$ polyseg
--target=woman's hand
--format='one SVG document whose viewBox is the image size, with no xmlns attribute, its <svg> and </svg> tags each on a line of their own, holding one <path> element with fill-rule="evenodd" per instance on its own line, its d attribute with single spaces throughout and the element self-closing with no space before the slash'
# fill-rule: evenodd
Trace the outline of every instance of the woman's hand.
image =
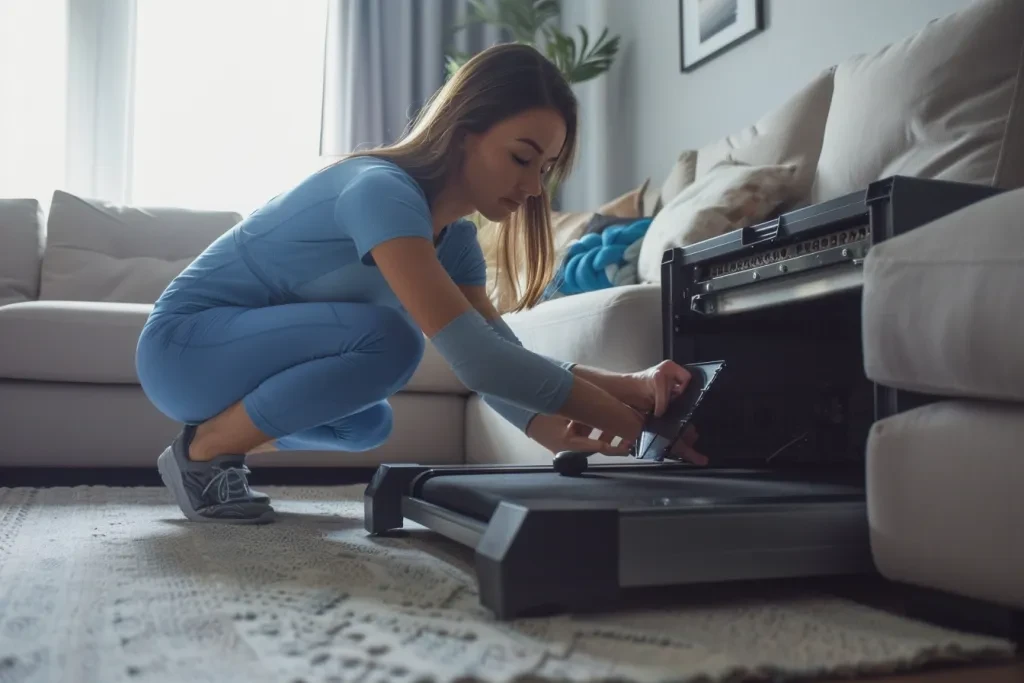
<svg viewBox="0 0 1024 683">
<path fill-rule="evenodd" d="M 617 383 L 618 388 L 612 392 L 622 401 L 643 412 L 652 412 L 656 416 L 663 415 L 672 399 L 681 394 L 691 379 L 691 373 L 680 365 L 670 360 L 666 360 L 651 368 L 639 372 L 622 375 Z"/>
<path fill-rule="evenodd" d="M 531 421 L 527 431 L 528 436 L 555 454 L 564 451 L 580 451 L 615 456 L 625 456 L 629 454 L 630 443 L 621 439 L 614 447 L 611 440 L 602 433 L 591 439 L 594 429 L 584 424 L 557 416 L 538 415 Z"/>
<path fill-rule="evenodd" d="M 708 458 L 693 447 L 699 435 L 692 423 L 685 428 L 682 435 L 676 442 L 671 450 L 671 454 L 675 458 L 696 464 L 702 466 L 708 464 Z"/>
<path fill-rule="evenodd" d="M 628 456 L 631 444 L 625 441 L 612 445 L 612 441 L 602 434 L 591 436 L 594 430 L 588 425 L 555 416 L 538 415 L 531 422 L 527 432 L 528 436 L 555 454 L 564 451 L 579 451 L 614 456 Z M 699 436 L 694 426 L 689 424 L 671 450 L 671 457 L 698 465 L 706 465 L 709 459 L 693 447 Z"/>
</svg>

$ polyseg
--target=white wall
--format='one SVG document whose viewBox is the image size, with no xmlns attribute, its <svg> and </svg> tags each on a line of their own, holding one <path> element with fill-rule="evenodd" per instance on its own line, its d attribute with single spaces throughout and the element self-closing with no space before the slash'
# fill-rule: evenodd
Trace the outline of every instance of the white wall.
<svg viewBox="0 0 1024 683">
<path fill-rule="evenodd" d="M 874 51 L 917 31 L 930 20 L 969 5 L 972 0 L 764 0 L 766 31 L 685 74 L 680 69 L 678 0 L 563 0 L 563 22 L 570 27 L 580 22 L 594 32 L 606 26 L 623 37 L 620 55 L 611 72 L 578 88 L 582 107 L 581 152 L 576 174 L 564 189 L 563 208 L 583 211 L 634 187 L 650 176 L 659 184 L 681 151 L 698 147 L 744 127 L 778 105 L 821 69 L 858 53 Z"/>
</svg>

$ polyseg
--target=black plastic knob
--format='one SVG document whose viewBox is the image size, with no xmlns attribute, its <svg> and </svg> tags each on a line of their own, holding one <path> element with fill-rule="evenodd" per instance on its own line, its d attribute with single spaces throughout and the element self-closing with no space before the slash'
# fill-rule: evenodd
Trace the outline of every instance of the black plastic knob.
<svg viewBox="0 0 1024 683">
<path fill-rule="evenodd" d="M 564 476 L 579 476 L 588 468 L 588 458 L 591 453 L 579 451 L 565 451 L 557 453 L 553 461 L 553 466 L 555 471 Z"/>
</svg>

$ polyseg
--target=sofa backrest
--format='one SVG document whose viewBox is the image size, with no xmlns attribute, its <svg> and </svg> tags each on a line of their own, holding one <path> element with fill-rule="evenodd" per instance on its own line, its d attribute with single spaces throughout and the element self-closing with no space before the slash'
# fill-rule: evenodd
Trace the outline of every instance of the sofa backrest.
<svg viewBox="0 0 1024 683">
<path fill-rule="evenodd" d="M 38 200 L 29 198 L 25 199 L 0 199 L 0 305 L 36 299 L 39 293 L 40 265 L 45 237 L 44 212 Z"/>
<path fill-rule="evenodd" d="M 865 187 L 869 182 L 896 174 L 1014 188 L 1024 185 L 1024 5 L 1021 0 L 978 0 L 960 11 L 932 21 L 916 33 L 875 53 L 855 56 L 836 65 L 833 93 L 813 190 L 814 201 L 824 201 Z"/>
<path fill-rule="evenodd" d="M 241 220 L 241 216 L 233 212 L 123 206 L 96 199 L 86 199 L 58 190 L 53 196 L 48 218 L 46 244 L 42 259 L 39 298 L 46 300 L 96 301 L 134 303 L 152 303 L 181 271 L 214 240 Z"/>
</svg>

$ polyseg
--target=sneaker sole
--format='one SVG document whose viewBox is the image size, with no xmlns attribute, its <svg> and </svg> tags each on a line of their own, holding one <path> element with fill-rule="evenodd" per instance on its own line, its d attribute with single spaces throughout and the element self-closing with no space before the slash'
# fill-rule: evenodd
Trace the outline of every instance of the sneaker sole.
<svg viewBox="0 0 1024 683">
<path fill-rule="evenodd" d="M 274 521 L 276 517 L 274 510 L 269 509 L 258 517 L 248 518 L 218 518 L 203 516 L 194 509 L 182 484 L 182 474 L 170 447 L 167 447 L 157 459 L 157 468 L 163 483 L 172 493 L 176 503 L 188 520 L 198 522 L 232 524 L 262 524 Z"/>
</svg>

